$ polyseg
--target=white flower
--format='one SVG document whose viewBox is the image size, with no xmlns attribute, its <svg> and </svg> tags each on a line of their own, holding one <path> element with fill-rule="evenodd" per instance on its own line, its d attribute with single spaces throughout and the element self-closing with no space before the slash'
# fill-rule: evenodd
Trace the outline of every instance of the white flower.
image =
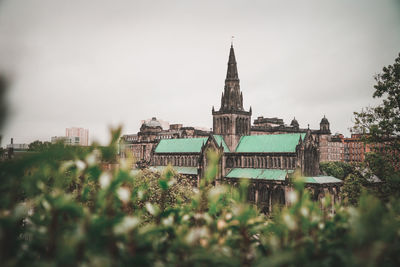
<svg viewBox="0 0 400 267">
<path fill-rule="evenodd" d="M 133 229 L 139 224 L 140 220 L 136 217 L 130 216 L 126 216 L 120 223 L 115 226 L 114 225 L 113 232 L 116 234 L 123 234 L 127 233 Z"/>
<path fill-rule="evenodd" d="M 291 215 L 286 213 L 283 217 L 283 219 L 286 225 L 288 226 L 289 230 L 293 230 L 296 229 L 296 223 L 292 217 Z"/>
<path fill-rule="evenodd" d="M 227 220 L 230 220 L 232 218 L 232 214 L 231 213 L 227 213 L 225 216 L 226 221 Z"/>
<path fill-rule="evenodd" d="M 155 206 L 148 202 L 145 204 L 145 206 L 146 208 L 149 213 L 154 216 L 157 214 L 157 210 L 156 210 Z"/>
<path fill-rule="evenodd" d="M 95 165 L 98 160 L 98 159 L 100 156 L 100 151 L 96 149 L 97 150 L 94 150 L 87 156 L 85 160 L 86 160 L 87 164 L 90 166 Z"/>
<path fill-rule="evenodd" d="M 106 172 L 103 172 L 100 176 L 99 180 L 101 188 L 103 189 L 109 186 L 111 182 L 111 178 L 112 178 L 110 173 Z"/>
<path fill-rule="evenodd" d="M 309 212 L 308 208 L 304 207 L 301 207 L 300 212 L 304 217 L 308 217 L 309 213 Z"/>
<path fill-rule="evenodd" d="M 209 236 L 209 232 L 207 228 L 203 227 L 198 227 L 190 230 L 185 239 L 188 244 L 192 244 L 198 241 L 203 238 L 207 238 Z"/>
<path fill-rule="evenodd" d="M 78 170 L 80 171 L 84 170 L 86 166 L 85 162 L 81 161 L 82 160 L 79 160 L 75 161 L 75 164 Z"/>
<path fill-rule="evenodd" d="M 162 220 L 162 223 L 166 226 L 172 226 L 172 225 L 174 221 L 174 220 L 173 216 L 168 216 L 168 217 Z"/>
<path fill-rule="evenodd" d="M 118 187 L 117 194 L 118 196 L 121 201 L 125 203 L 129 201 L 131 194 L 130 190 L 124 187 L 120 187 L 119 189 Z"/>
<path fill-rule="evenodd" d="M 176 179 L 170 179 L 167 184 L 168 184 L 169 188 L 170 187 L 176 183 Z"/>
<path fill-rule="evenodd" d="M 290 203 L 294 203 L 298 201 L 298 193 L 296 191 L 292 191 L 288 193 L 288 199 Z"/>
</svg>

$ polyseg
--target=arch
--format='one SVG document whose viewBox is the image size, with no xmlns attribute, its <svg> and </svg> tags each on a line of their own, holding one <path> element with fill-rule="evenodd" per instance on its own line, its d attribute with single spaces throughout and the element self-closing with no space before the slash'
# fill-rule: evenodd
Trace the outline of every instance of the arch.
<svg viewBox="0 0 400 267">
<path fill-rule="evenodd" d="M 274 188 L 271 193 L 271 204 L 273 208 L 277 206 L 281 206 L 285 205 L 285 195 L 284 190 L 282 187 L 278 186 L 279 187 Z"/>
<path fill-rule="evenodd" d="M 248 188 L 248 195 L 247 197 L 248 201 L 253 202 L 255 202 L 255 198 L 256 190 L 255 185 L 252 183 L 251 183 Z"/>
<path fill-rule="evenodd" d="M 268 188 L 265 184 L 261 186 L 259 192 L 260 192 L 259 197 L 259 201 L 260 203 L 269 204 L 269 192 Z"/>
</svg>

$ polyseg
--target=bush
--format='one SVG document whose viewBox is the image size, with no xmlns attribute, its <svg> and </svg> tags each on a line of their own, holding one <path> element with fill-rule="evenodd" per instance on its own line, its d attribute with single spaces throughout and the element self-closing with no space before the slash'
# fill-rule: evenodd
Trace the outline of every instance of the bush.
<svg viewBox="0 0 400 267">
<path fill-rule="evenodd" d="M 335 206 L 335 215 L 331 211 L 329 196 L 320 203 L 313 202 L 300 181 L 295 181 L 295 189 L 289 194 L 294 204 L 275 211 L 270 218 L 260 213 L 256 207 L 246 202 L 247 187 L 244 181 L 237 190 L 224 185 L 212 186 L 217 170 L 218 155 L 210 154 L 210 166 L 196 191 L 179 186 L 179 178 L 171 169 L 161 174 L 144 171 L 138 174 L 132 173 L 125 161 L 120 163 L 120 168 L 108 170 L 102 168 L 102 162 L 115 162 L 115 142 L 111 142 L 109 147 L 102 148 L 94 146 L 84 150 L 68 147 L 59 146 L 16 160 L 1 163 L 0 168 L 0 247 L 2 266 L 28 265 L 107 266 L 112 265 L 165 266 L 212 266 L 216 265 L 235 266 L 398 266 L 400 262 L 400 201 L 393 199 L 386 205 L 373 196 L 362 194 L 358 207 Z"/>
</svg>

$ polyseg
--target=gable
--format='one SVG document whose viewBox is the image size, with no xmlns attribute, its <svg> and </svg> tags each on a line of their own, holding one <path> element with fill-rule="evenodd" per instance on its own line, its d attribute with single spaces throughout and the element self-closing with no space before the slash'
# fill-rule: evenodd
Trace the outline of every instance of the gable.
<svg viewBox="0 0 400 267">
<path fill-rule="evenodd" d="M 230 151 L 227 145 L 224 140 L 224 138 L 220 135 L 213 135 L 214 138 L 218 145 L 219 146 L 220 146 L 222 142 L 222 145 L 225 153 L 226 152 L 230 152 Z"/>
<path fill-rule="evenodd" d="M 206 137 L 202 137 L 204 138 L 191 138 L 169 139 L 162 139 L 158 144 L 155 149 L 155 153 L 200 153 L 201 151 L 202 146 L 206 143 L 208 138 Z"/>
<path fill-rule="evenodd" d="M 250 153 L 259 153 L 266 152 L 264 153 L 285 152 L 296 152 L 296 147 L 299 141 L 300 137 L 304 139 L 306 133 L 296 133 L 292 134 L 285 134 L 263 135 L 243 136 L 240 140 L 235 152 Z"/>
</svg>

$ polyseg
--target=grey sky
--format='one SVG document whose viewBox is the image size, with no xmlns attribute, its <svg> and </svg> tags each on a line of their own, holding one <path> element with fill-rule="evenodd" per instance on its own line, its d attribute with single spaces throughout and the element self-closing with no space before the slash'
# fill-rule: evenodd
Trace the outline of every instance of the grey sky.
<svg viewBox="0 0 400 267">
<path fill-rule="evenodd" d="M 0 4 L 0 71 L 7 74 L 11 80 L 8 96 L 11 112 L 3 134 L 3 146 L 13 137 L 17 143 L 30 142 L 37 139 L 48 140 L 55 135 L 64 135 L 65 128 L 73 126 L 89 128 L 90 137 L 105 142 L 108 138 L 108 126 L 124 124 L 124 133 L 137 133 L 141 120 L 155 116 L 171 123 L 182 123 L 187 126 L 212 127 L 211 107 L 219 108 L 226 70 L 231 35 L 235 36 L 234 44 L 245 108 L 252 106 L 254 120 L 257 116 L 282 117 L 288 124 L 295 115 L 302 127 L 317 128 L 324 113 L 330 121 L 332 131 L 349 134 L 348 129 L 352 124 L 352 112 L 378 102 L 372 100 L 374 74 L 379 73 L 384 65 L 392 64 L 400 51 L 400 1 L 391 0 L 361 1 L 232 1 L 169 1 L 32 0 L 2 0 Z"/>
</svg>

